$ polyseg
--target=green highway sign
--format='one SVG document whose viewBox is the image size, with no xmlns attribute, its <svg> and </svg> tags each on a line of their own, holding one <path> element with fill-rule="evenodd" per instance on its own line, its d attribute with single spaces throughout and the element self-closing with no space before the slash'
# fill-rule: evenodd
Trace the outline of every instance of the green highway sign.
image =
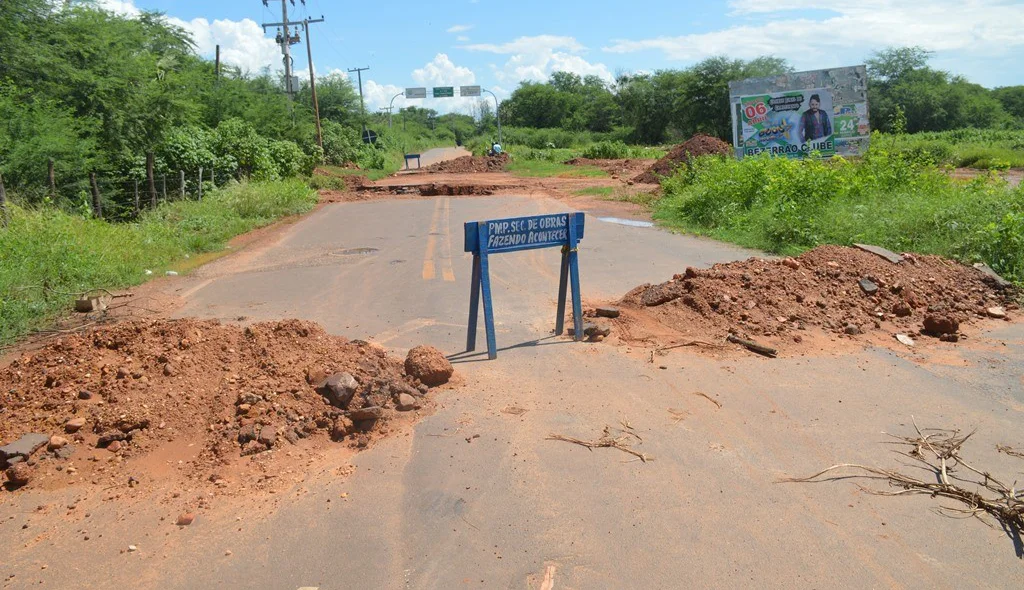
<svg viewBox="0 0 1024 590">
<path fill-rule="evenodd" d="M 454 87 L 433 87 L 433 98 L 449 98 L 454 97 Z"/>
</svg>

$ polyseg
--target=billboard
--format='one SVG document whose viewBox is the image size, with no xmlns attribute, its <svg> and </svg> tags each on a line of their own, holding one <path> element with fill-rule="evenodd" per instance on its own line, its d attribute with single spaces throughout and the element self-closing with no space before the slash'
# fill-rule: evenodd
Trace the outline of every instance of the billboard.
<svg viewBox="0 0 1024 590">
<path fill-rule="evenodd" d="M 869 146 L 870 130 L 867 96 L 867 75 L 865 65 L 792 73 L 775 76 L 729 82 L 731 112 L 733 120 L 733 143 L 738 158 L 765 153 L 789 157 L 804 157 L 813 153 L 827 158 L 833 155 L 858 156 L 866 152 Z"/>
<path fill-rule="evenodd" d="M 741 97 L 742 137 L 743 156 L 751 156 L 765 153 L 789 157 L 802 157 L 815 152 L 825 158 L 835 155 L 832 94 L 828 89 L 803 90 Z"/>
</svg>

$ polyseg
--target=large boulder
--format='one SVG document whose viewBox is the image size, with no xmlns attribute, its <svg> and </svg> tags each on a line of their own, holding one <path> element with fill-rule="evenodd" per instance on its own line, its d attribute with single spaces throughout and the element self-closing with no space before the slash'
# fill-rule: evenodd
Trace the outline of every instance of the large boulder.
<svg viewBox="0 0 1024 590">
<path fill-rule="evenodd" d="M 422 345 L 414 348 L 410 351 L 405 362 L 405 369 L 407 374 L 417 379 L 427 386 L 432 387 L 438 386 L 448 382 L 454 372 L 454 368 L 441 352 L 435 348 L 428 346 Z"/>
</svg>

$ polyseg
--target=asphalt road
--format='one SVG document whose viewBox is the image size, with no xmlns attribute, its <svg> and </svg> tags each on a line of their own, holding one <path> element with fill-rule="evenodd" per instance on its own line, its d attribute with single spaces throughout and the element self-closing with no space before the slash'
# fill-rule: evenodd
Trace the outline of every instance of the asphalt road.
<svg viewBox="0 0 1024 590">
<path fill-rule="evenodd" d="M 927 497 L 878 498 L 851 483 L 781 484 L 778 478 L 812 473 L 838 462 L 899 466 L 882 432 L 908 432 L 912 414 L 920 425 L 979 429 L 973 446 L 994 471 L 1024 476 L 1024 461 L 994 453 L 995 443 L 1024 446 L 1024 330 L 1016 323 L 988 336 L 992 347 L 955 349 L 945 364 L 930 364 L 886 350 L 771 360 L 743 355 L 720 361 L 680 349 L 652 364 L 621 347 L 553 339 L 558 252 L 544 249 L 492 258 L 499 359 L 488 362 L 482 353 L 456 365 L 466 385 L 436 394 L 439 408 L 408 436 L 387 439 L 356 457 L 354 476 L 313 475 L 273 513 L 246 518 L 244 531 L 231 520 L 207 520 L 165 540 L 151 539 L 148 558 L 128 559 L 111 549 L 53 579 L 84 587 L 225 588 L 518 588 L 843 587 L 1022 587 L 1024 565 L 1011 538 L 973 519 L 949 519 L 932 511 L 939 503 Z M 273 239 L 203 268 L 182 281 L 183 316 L 257 320 L 299 317 L 320 322 L 331 332 L 379 342 L 399 353 L 424 341 L 453 354 L 464 350 L 470 262 L 462 250 L 461 228 L 464 221 L 566 210 L 558 201 L 510 196 L 364 202 L 329 205 L 288 228 Z M 745 258 L 753 253 L 715 242 L 590 218 L 580 251 L 582 287 L 586 300 L 613 299 L 639 283 L 661 281 L 686 267 Z M 596 440 L 606 425 L 621 428 L 625 421 L 643 439 L 634 446 L 654 458 L 647 464 L 611 448 L 594 450 L 545 438 L 552 433 Z M 61 552 L 75 549 L 57 542 L 34 549 L 58 571 Z M 117 517 L 120 535 L 136 529 L 150 516 L 142 512 Z M 719 409 L 696 391 L 721 401 Z"/>
</svg>

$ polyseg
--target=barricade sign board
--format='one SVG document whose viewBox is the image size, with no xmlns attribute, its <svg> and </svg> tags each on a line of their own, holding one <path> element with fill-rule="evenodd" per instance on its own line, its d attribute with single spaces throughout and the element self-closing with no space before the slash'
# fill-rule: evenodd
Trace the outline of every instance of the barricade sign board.
<svg viewBox="0 0 1024 590">
<path fill-rule="evenodd" d="M 473 254 L 470 309 L 467 336 L 467 351 L 475 350 L 479 305 L 482 297 L 489 359 L 496 359 L 497 353 L 488 259 L 491 255 L 543 248 L 562 247 L 562 255 L 555 334 L 560 336 L 563 332 L 567 290 L 571 286 L 574 323 L 574 338 L 578 341 L 583 339 L 583 323 L 580 290 L 577 246 L 584 235 L 585 217 L 583 213 L 562 213 L 525 217 L 501 219 L 466 223 L 464 227 L 465 235 L 465 252 Z"/>
</svg>

